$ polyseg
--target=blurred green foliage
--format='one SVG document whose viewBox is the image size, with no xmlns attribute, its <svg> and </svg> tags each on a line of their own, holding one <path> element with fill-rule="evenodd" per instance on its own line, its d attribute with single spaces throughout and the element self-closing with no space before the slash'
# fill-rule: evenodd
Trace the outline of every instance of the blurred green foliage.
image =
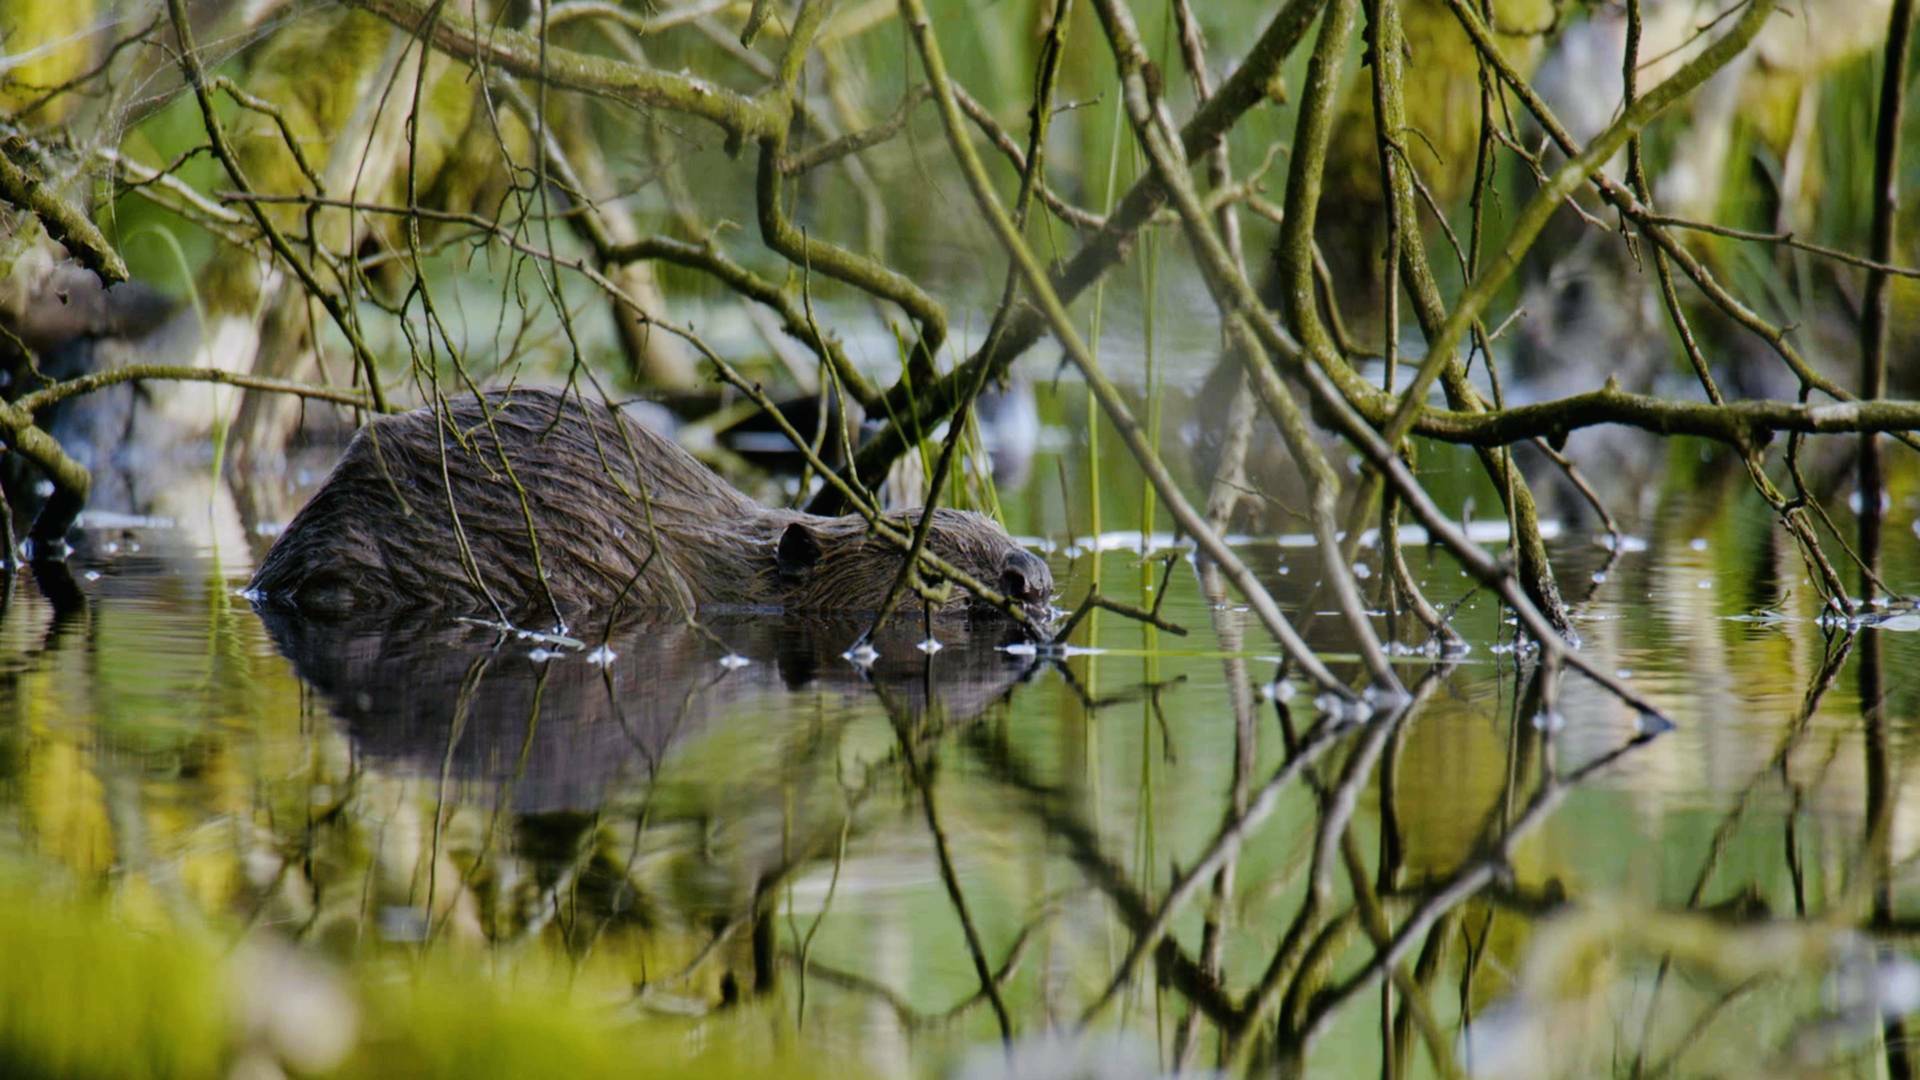
<svg viewBox="0 0 1920 1080">
<path fill-rule="evenodd" d="M 265 940 L 235 942 L 224 932 L 178 924 L 141 925 L 100 902 L 8 886 L 0 902 L 0 1073 L 23 1080 L 157 1080 L 255 1074 L 251 1069 L 281 1069 L 314 1078 L 410 1077 L 479 1080 L 547 1075 L 583 1078 L 717 1077 L 858 1075 L 813 1053 L 766 1048 L 754 1030 L 763 1024 L 750 1010 L 697 1022 L 623 1017 L 552 972 L 503 979 L 499 958 L 443 953 L 421 961 L 398 954 L 341 969 Z"/>
</svg>

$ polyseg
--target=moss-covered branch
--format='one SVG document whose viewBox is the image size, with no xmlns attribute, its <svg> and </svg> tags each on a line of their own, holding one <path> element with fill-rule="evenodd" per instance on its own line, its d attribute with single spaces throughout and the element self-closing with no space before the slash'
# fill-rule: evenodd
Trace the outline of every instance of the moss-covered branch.
<svg viewBox="0 0 1920 1080">
<path fill-rule="evenodd" d="M 501 68 L 523 78 L 544 79 L 551 85 L 611 99 L 630 105 L 666 109 L 698 117 L 719 126 L 735 143 L 783 131 L 787 120 L 781 97 L 750 97 L 689 75 L 657 71 L 646 66 L 548 45 L 544 49 L 533 35 L 499 26 L 478 27 L 451 6 L 415 0 L 346 0 L 351 5 L 383 17 L 411 34 L 426 33 L 437 48 L 456 58 Z"/>
<path fill-rule="evenodd" d="M 948 333 L 944 308 L 911 280 L 874 259 L 810 237 L 787 218 L 781 204 L 783 183 L 779 164 L 784 154 L 785 134 L 762 140 L 756 182 L 757 208 L 762 237 L 768 246 L 797 265 L 854 286 L 871 295 L 897 303 L 919 326 L 920 336 L 908 358 L 907 374 L 901 385 L 887 395 L 894 408 L 903 408 L 922 387 L 938 381 L 933 362 Z"/>
<path fill-rule="evenodd" d="M 1410 130 L 1405 99 L 1405 40 L 1398 5 L 1392 0 L 1376 0 L 1370 10 L 1370 41 L 1377 58 L 1372 70 L 1376 107 L 1376 139 L 1387 165 L 1382 171 L 1390 214 L 1399 224 L 1396 254 L 1399 277 L 1411 299 L 1414 316 L 1428 342 L 1441 338 L 1448 320 L 1447 307 L 1428 254 L 1416 199 L 1417 170 L 1403 146 Z M 1526 479 L 1504 447 L 1482 447 L 1477 455 L 1510 521 L 1520 580 L 1532 600 L 1563 634 L 1571 633 L 1571 624 L 1539 526 L 1537 505 Z M 1449 407 L 1468 412 L 1485 411 L 1487 404 L 1468 377 L 1465 361 L 1451 353 L 1442 355 L 1439 376 Z M 1369 481 L 1367 494 L 1356 500 L 1349 527 L 1356 532 L 1372 510 L 1374 483 Z M 1490 105 L 1482 91 L 1482 141 L 1479 168 L 1485 168 L 1492 149 L 1485 144 L 1493 118 L 1485 114 Z M 1478 231 L 1465 274 L 1470 280 L 1478 260 Z"/>
<path fill-rule="evenodd" d="M 45 183 L 12 161 L 4 152 L 0 152 L 0 199 L 30 212 L 54 240 L 62 244 L 77 261 L 110 283 L 128 280 L 128 271 L 122 259 L 85 213 L 65 201 Z"/>
<path fill-rule="evenodd" d="M 367 395 L 351 390 L 207 367 L 155 364 L 133 364 L 66 379 L 21 396 L 12 406 L 30 416 L 62 401 L 123 383 L 153 381 L 213 383 L 266 392 L 286 394 L 369 411 L 397 412 L 397 407 L 376 407 Z"/>
<path fill-rule="evenodd" d="M 1622 184 L 1600 171 L 1593 171 L 1586 178 L 1609 204 L 1627 218 L 1691 279 L 1711 303 L 1739 325 L 1768 343 L 1802 383 L 1838 400 L 1852 400 L 1851 394 L 1811 367 L 1789 339 L 1787 330 L 1764 319 L 1723 287 L 1703 263 L 1664 226 L 1659 216 Z M 1574 156 L 1580 149 L 1569 132 L 1535 90 L 1503 56 L 1484 22 L 1467 0 L 1445 0 L 1489 68 L 1537 120 L 1548 136 L 1563 153 Z M 1909 444 L 1919 446 L 1920 442 L 1908 437 Z"/>
<path fill-rule="evenodd" d="M 42 470 L 54 487 L 29 529 L 28 537 L 37 546 L 32 557 L 37 558 L 53 555 L 85 504 L 91 488 L 91 476 L 86 468 L 67 454 L 58 441 L 35 424 L 31 413 L 13 404 L 0 403 L 0 426 L 10 450 Z"/>
<path fill-rule="evenodd" d="M 784 331 L 812 348 L 817 355 L 832 367 L 848 395 L 871 413 L 882 410 L 882 393 L 852 364 L 837 338 L 818 330 L 816 323 L 808 319 L 803 306 L 786 290 L 753 273 L 721 252 L 711 239 L 699 244 L 654 234 L 629 243 L 609 246 L 603 254 L 608 262 L 619 263 L 647 259 L 660 260 L 708 273 L 737 293 L 773 309 L 781 318 Z"/>
<path fill-rule="evenodd" d="M 1386 434 L 1390 444 L 1404 436 L 1424 402 L 1426 392 L 1477 320 L 1516 270 L 1553 213 L 1648 123 L 1694 90 L 1746 48 L 1773 12 L 1773 0 L 1753 0 L 1736 24 L 1666 80 L 1636 100 L 1612 124 L 1554 173 L 1517 216 L 1503 248 L 1483 267 L 1457 303 L 1437 338 L 1429 342 L 1429 351 L 1390 422 Z"/>
<path fill-rule="evenodd" d="M 1275 259 L 1282 313 L 1311 357 L 1337 361 L 1335 347 L 1317 313 L 1314 271 L 1314 235 L 1344 58 L 1358 7 L 1357 0 L 1332 0 L 1307 70 L 1289 164 L 1281 232 L 1276 246 Z"/>
<path fill-rule="evenodd" d="M 1656 396 L 1627 392 L 1611 386 L 1541 403 L 1480 413 L 1427 409 L 1414 428 L 1419 434 L 1449 442 L 1477 446 L 1508 445 L 1538 437 L 1557 442 L 1573 430 L 1605 424 L 1626 425 L 1662 435 L 1690 435 L 1713 439 L 1745 449 L 1765 444 L 1775 433 L 1796 432 L 1813 434 L 1896 433 L 1920 431 L 1920 402 L 1885 400 L 1803 404 L 1774 400 L 1733 401 L 1720 404 L 1670 400 Z M 1379 408 L 1381 398 L 1362 405 L 1370 412 Z"/>
</svg>

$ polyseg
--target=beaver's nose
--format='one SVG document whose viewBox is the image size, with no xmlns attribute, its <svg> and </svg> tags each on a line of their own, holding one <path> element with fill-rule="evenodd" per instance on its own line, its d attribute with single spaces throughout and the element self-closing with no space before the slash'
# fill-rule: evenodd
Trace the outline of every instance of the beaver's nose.
<svg viewBox="0 0 1920 1080">
<path fill-rule="evenodd" d="M 1010 600 L 1026 605 L 1038 604 L 1050 599 L 1053 592 L 1053 583 L 1050 570 L 1044 560 L 1027 551 L 1016 549 L 1007 555 L 1000 578 L 1000 589 Z"/>
</svg>

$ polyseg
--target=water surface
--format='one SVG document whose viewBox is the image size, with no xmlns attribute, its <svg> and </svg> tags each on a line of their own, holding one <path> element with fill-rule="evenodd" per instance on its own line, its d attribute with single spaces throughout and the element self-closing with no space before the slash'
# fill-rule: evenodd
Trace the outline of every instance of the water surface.
<svg viewBox="0 0 1920 1080">
<path fill-rule="evenodd" d="M 1070 655 L 1029 655 L 1006 626 L 981 623 L 895 626 L 869 666 L 843 658 L 861 623 L 741 618 L 586 628 L 583 649 L 440 619 L 344 629 L 258 613 L 240 596 L 253 551 L 210 548 L 182 528 L 96 528 L 71 562 L 72 580 L 13 581 L 0 622 L 0 848 L 12 878 L 48 897 L 101 898 L 124 917 L 293 941 L 329 962 L 440 952 L 559 964 L 576 973 L 577 1005 L 614 1027 L 663 1017 L 688 1029 L 743 1015 L 775 1045 L 879 1075 L 999 1069 L 1002 1030 L 1037 1064 L 1090 1054 L 1113 1068 L 1239 1067 L 1295 1057 L 1327 1071 L 1470 1069 L 1488 1075 L 1877 1069 L 1904 1035 L 1879 1020 L 1920 1004 L 1909 922 L 1920 821 L 1902 794 L 1913 745 L 1919 618 L 1849 634 L 1820 622 L 1796 551 L 1737 507 L 1710 517 L 1668 511 L 1613 560 L 1580 528 L 1554 544 L 1588 656 L 1627 678 L 1675 722 L 1666 733 L 1573 674 L 1550 713 L 1528 700 L 1531 663 L 1494 607 L 1445 556 L 1409 545 L 1407 556 L 1437 604 L 1455 604 L 1467 652 L 1439 663 L 1404 619 L 1395 622 L 1416 707 L 1344 725 L 1321 715 L 1299 677 L 1276 682 L 1275 648 L 1243 607 L 1211 598 L 1191 559 L 1176 550 L 1161 611 L 1186 637 L 1097 613 Z M 1166 564 L 1113 540 L 1105 551 L 1062 533 L 1048 537 L 1065 605 L 1089 589 L 1151 606 Z M 1315 552 L 1268 539 L 1242 551 L 1297 617 L 1318 570 Z M 1343 674 L 1358 674 L 1337 620 L 1320 617 L 1309 632 Z M 1382 991 L 1374 934 L 1393 943 L 1393 989 Z M 1900 519 L 1888 564 L 1911 566 L 1913 535 Z M 1165 943 L 1132 957 L 1137 933 L 1162 925 Z"/>
</svg>

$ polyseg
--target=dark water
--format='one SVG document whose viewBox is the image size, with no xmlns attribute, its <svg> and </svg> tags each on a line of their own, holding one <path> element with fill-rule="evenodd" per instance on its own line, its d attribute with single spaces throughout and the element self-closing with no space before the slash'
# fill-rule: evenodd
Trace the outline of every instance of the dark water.
<svg viewBox="0 0 1920 1080">
<path fill-rule="evenodd" d="M 1797 552 L 1737 498 L 1712 509 L 1671 502 L 1613 562 L 1582 527 L 1555 542 L 1587 653 L 1665 709 L 1676 729 L 1647 738 L 1636 714 L 1572 674 L 1553 721 L 1521 705 L 1530 671 L 1499 614 L 1443 556 L 1409 545 L 1413 567 L 1472 644 L 1464 657 L 1402 659 L 1416 707 L 1344 726 L 1320 717 L 1303 681 L 1275 682 L 1274 648 L 1246 611 L 1212 601 L 1190 560 L 1176 560 L 1161 613 L 1191 631 L 1183 637 L 1099 613 L 1071 656 L 1026 655 L 995 625 L 940 626 L 937 652 L 911 623 L 884 636 L 871 666 L 842 658 L 860 624 L 742 619 L 585 629 L 583 650 L 443 621 L 343 629 L 259 616 L 239 594 L 255 549 L 193 528 L 97 528 L 71 564 L 72 580 L 13 581 L 0 620 L 0 852 L 10 880 L 50 896 L 92 897 L 132 922 L 292 940 L 330 964 L 437 951 L 567 971 L 582 1011 L 613 1029 L 658 1016 L 688 1032 L 736 1016 L 782 1052 L 878 1075 L 1003 1072 L 1002 1030 L 1031 1076 L 1092 1060 L 1109 1076 L 1300 1061 L 1326 1074 L 1877 1073 L 1906 1052 L 1897 1016 L 1920 1005 L 1920 966 L 1911 959 L 1920 822 L 1905 791 L 1914 745 L 1920 617 L 1853 634 L 1820 624 Z M 1150 606 L 1163 563 L 1124 549 L 1068 557 L 1069 536 L 1015 504 L 1050 540 L 1066 603 L 1089 588 Z M 1278 597 L 1297 608 L 1314 579 L 1315 554 L 1282 538 L 1244 548 Z M 1912 509 L 1896 501 L 1888 565 L 1913 566 Z M 1335 619 L 1310 632 L 1352 674 Z"/>
</svg>

